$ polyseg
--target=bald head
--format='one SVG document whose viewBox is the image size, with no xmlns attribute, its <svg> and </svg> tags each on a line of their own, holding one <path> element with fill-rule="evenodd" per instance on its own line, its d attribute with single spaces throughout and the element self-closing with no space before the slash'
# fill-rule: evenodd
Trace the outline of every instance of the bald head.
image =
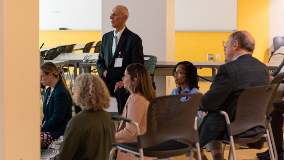
<svg viewBox="0 0 284 160">
<path fill-rule="evenodd" d="M 111 16 L 110 16 L 112 27 L 115 28 L 117 34 L 117 32 L 118 32 L 124 28 L 129 15 L 128 10 L 125 6 L 121 5 L 119 5 L 115 7 L 111 10 Z"/>
<path fill-rule="evenodd" d="M 238 43 L 238 47 L 241 49 L 243 49 L 249 52 L 253 53 L 253 52 L 255 48 L 255 43 L 253 38 L 251 34 L 247 31 L 238 31 L 234 32 L 234 33 L 230 35 L 229 40 L 230 38 L 230 43 L 233 44 L 236 40 Z"/>
<path fill-rule="evenodd" d="M 121 14 L 128 17 L 129 15 L 128 9 L 124 6 L 122 5 L 118 5 L 112 9 L 115 9 L 116 10 Z"/>
</svg>

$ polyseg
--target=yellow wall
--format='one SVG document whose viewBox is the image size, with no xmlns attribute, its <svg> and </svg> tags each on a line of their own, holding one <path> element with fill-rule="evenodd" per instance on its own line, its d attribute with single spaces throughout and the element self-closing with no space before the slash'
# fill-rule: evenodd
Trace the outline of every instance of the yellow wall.
<svg viewBox="0 0 284 160">
<path fill-rule="evenodd" d="M 51 47 L 60 45 L 75 44 L 85 44 L 92 41 L 95 41 L 96 44 L 99 41 L 101 41 L 101 31 L 40 31 L 39 34 L 39 45 L 40 47 L 42 43 L 45 43 L 43 47 L 43 48 L 47 47 Z M 93 50 L 89 51 L 92 52 L 92 51 Z"/>
<path fill-rule="evenodd" d="M 238 0 L 237 26 L 237 30 L 246 30 L 250 32 L 253 36 L 255 40 L 256 44 L 256 48 L 254 52 L 253 56 L 257 58 L 264 63 L 268 61 L 269 35 L 269 0 Z M 175 42 L 175 61 L 185 61 L 183 60 L 191 61 L 207 61 L 207 54 L 221 54 L 221 61 L 224 61 L 224 53 L 223 48 L 222 41 L 226 41 L 228 37 L 232 32 L 176 32 Z M 211 69 L 204 69 L 197 71 L 203 76 L 207 76 L 211 75 Z"/>
</svg>

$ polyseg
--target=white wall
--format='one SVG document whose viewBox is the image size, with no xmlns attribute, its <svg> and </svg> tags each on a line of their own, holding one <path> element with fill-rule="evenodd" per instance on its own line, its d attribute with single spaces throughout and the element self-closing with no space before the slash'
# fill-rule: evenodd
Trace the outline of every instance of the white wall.
<svg viewBox="0 0 284 160">
<path fill-rule="evenodd" d="M 92 31 L 90 30 L 101 31 L 101 0 L 80 0 L 82 1 L 76 0 L 40 0 L 40 30 L 59 30 L 59 28 L 66 28 L 69 30 L 85 30 Z"/>
<path fill-rule="evenodd" d="M 283 36 L 284 38 L 284 1 L 282 0 L 270 0 L 269 3 L 269 47 L 269 56 L 273 50 L 274 52 L 273 42 L 273 38 L 279 36 Z"/>
<path fill-rule="evenodd" d="M 145 0 L 141 1 L 135 0 L 103 0 L 102 3 L 102 35 L 107 32 L 108 32 L 114 29 L 111 27 L 110 16 L 111 9 L 118 5 L 124 5 L 128 8 L 129 12 L 129 18 L 127 22 L 126 21 L 126 26 L 132 31 L 140 36 L 142 40 L 144 55 L 153 55 L 157 56 L 159 61 L 166 61 L 166 52 L 167 44 L 166 46 L 167 34 L 167 29 L 166 25 L 167 21 L 167 1 L 163 0 Z M 176 43 L 173 38 L 170 43 Z M 172 13 L 174 16 L 174 7 Z M 171 22 L 174 23 L 174 17 Z M 174 35 L 174 28 L 173 33 Z M 171 0 L 169 1 L 175 1 Z"/>
<path fill-rule="evenodd" d="M 176 31 L 230 31 L 237 30 L 237 0 L 177 0 L 175 5 L 176 7 L 176 16 L 175 20 L 176 26 Z"/>
</svg>

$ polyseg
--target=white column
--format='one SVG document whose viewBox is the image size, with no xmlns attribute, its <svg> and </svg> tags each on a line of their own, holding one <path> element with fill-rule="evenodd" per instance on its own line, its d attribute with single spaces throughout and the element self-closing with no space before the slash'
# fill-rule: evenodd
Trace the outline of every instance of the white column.
<svg viewBox="0 0 284 160">
<path fill-rule="evenodd" d="M 284 1 L 282 0 L 270 0 L 269 3 L 269 47 L 269 57 L 272 51 L 274 51 L 273 42 L 273 38 L 276 37 L 280 36 L 284 37 L 284 19 L 283 14 L 284 16 L 284 9 L 283 11 L 284 5 Z"/>
<path fill-rule="evenodd" d="M 0 75 L 0 160 L 31 160 L 40 158 L 40 132 L 39 127 L 40 123 L 39 86 L 40 85 L 39 78 L 39 0 L 0 0 Z"/>
<path fill-rule="evenodd" d="M 102 0 L 102 35 L 107 32 L 108 32 L 114 29 L 111 27 L 110 16 L 111 9 L 118 5 L 123 5 L 127 7 L 129 11 L 129 17 L 126 23 L 127 28 L 141 37 L 143 45 L 143 50 L 145 55 L 154 55 L 158 57 L 158 61 L 174 61 L 175 59 L 175 0 L 116 0 Z M 166 77 L 156 77 L 155 80 L 157 87 L 157 95 L 165 95 L 167 85 L 166 81 Z"/>
</svg>

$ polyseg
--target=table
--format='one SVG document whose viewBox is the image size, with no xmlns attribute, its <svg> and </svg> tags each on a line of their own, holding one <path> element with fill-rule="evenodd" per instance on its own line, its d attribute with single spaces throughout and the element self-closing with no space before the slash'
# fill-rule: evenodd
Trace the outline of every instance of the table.
<svg viewBox="0 0 284 160">
<path fill-rule="evenodd" d="M 59 71 L 60 72 L 62 73 L 63 72 L 62 67 L 67 64 L 68 64 L 68 61 L 64 60 L 60 61 L 56 60 L 44 60 L 44 62 L 51 62 L 55 64 Z"/>
<path fill-rule="evenodd" d="M 91 55 L 92 57 L 88 60 L 98 59 L 98 57 L 99 53 L 61 53 L 61 54 L 57 56 L 54 60 L 57 61 L 67 61 L 69 65 L 70 64 L 74 65 L 74 80 L 76 79 L 77 75 L 77 65 L 83 62 L 84 57 L 88 55 L 89 56 Z"/>
<path fill-rule="evenodd" d="M 85 45 L 86 44 L 76 44 L 76 45 L 73 50 L 73 51 L 82 50 L 84 49 Z M 40 51 L 44 51 L 49 50 L 53 48 L 59 47 L 60 46 L 55 46 L 53 47 L 47 47 L 40 49 Z M 92 47 L 93 48 L 95 48 L 96 44 L 94 43 Z M 69 45 L 71 45 L 70 43 Z"/>
<path fill-rule="evenodd" d="M 79 74 L 82 74 L 83 72 L 83 68 L 85 67 L 89 67 L 93 66 L 96 67 L 96 63 L 80 63 L 79 66 Z M 89 73 L 92 71 L 88 72 Z"/>
<path fill-rule="evenodd" d="M 175 66 L 179 61 L 159 61 L 156 63 L 155 74 L 155 75 L 160 76 L 172 76 L 172 70 L 173 70 Z M 200 69 L 203 68 L 211 68 L 212 70 L 212 79 L 214 79 L 216 74 L 216 69 L 217 69 L 222 65 L 226 63 L 224 62 L 191 62 L 196 67 Z M 263 63 L 267 65 L 268 69 L 268 70 L 272 70 L 277 69 L 280 64 L 276 63 Z"/>
</svg>

